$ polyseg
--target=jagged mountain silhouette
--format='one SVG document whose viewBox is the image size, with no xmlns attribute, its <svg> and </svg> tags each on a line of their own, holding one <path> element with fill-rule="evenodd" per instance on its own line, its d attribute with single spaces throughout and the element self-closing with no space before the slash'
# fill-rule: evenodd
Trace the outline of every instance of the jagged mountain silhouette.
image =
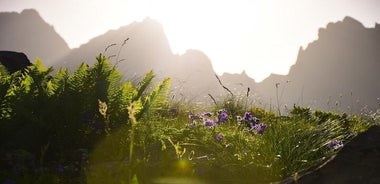
<svg viewBox="0 0 380 184">
<path fill-rule="evenodd" d="M 379 108 L 380 99 L 380 72 L 380 27 L 377 23 L 374 28 L 366 28 L 358 21 L 350 17 L 346 17 L 341 21 L 330 23 L 324 28 L 320 28 L 318 39 L 312 42 L 305 48 L 300 48 L 296 62 L 290 69 L 288 75 L 279 75 L 273 74 L 258 84 L 244 73 L 238 74 L 223 74 L 220 78 L 225 86 L 229 88 L 236 94 L 244 95 L 250 87 L 250 97 L 255 99 L 254 105 L 260 105 L 268 108 L 277 106 L 277 100 L 282 109 L 290 108 L 294 105 L 310 106 L 315 109 L 326 109 L 348 112 L 358 112 L 364 108 L 375 109 Z M 51 26 L 44 22 L 35 10 L 25 10 L 19 14 L 15 13 L 0 13 L 0 24 L 2 28 L 0 33 L 0 50 L 24 51 L 31 59 L 37 56 L 41 57 L 44 63 L 58 67 L 68 67 L 72 70 L 82 62 L 93 63 L 99 53 L 106 55 L 120 70 L 129 79 L 137 79 L 150 70 L 154 70 L 159 79 L 170 76 L 173 80 L 172 86 L 173 96 L 179 100 L 212 102 L 208 95 L 224 97 L 226 92 L 217 82 L 210 59 L 203 52 L 195 50 L 188 50 L 184 55 L 176 55 L 172 53 L 168 41 L 161 25 L 155 20 L 148 18 L 141 22 L 134 22 L 115 30 L 111 30 L 92 39 L 78 48 L 70 50 L 65 42 L 54 30 Z M 34 28 L 31 32 L 28 26 Z"/>
<path fill-rule="evenodd" d="M 24 53 L 33 61 L 38 57 L 42 59 L 46 64 L 51 64 L 58 59 L 69 52 L 71 51 L 67 44 L 60 35 L 56 32 L 52 26 L 45 22 L 36 10 L 32 9 L 25 9 L 21 13 L 11 12 L 0 12 L 0 50 L 6 50 L 22 52 Z"/>
</svg>

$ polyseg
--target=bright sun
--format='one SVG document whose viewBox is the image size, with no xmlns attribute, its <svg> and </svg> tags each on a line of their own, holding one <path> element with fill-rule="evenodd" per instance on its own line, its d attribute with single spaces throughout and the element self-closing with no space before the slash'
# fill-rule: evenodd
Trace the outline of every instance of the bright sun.
<svg viewBox="0 0 380 184">
<path fill-rule="evenodd" d="M 172 49 L 174 53 L 180 54 L 184 53 L 187 49 L 197 49 L 206 53 L 213 62 L 213 66 L 217 73 L 221 74 L 225 71 L 234 72 L 241 72 L 242 67 L 249 71 L 248 74 L 258 80 L 265 78 L 268 74 L 266 70 L 259 70 L 257 66 L 262 65 L 269 60 L 273 60 L 282 61 L 283 59 L 290 60 L 294 60 L 296 52 L 289 58 L 289 54 L 281 53 L 274 55 L 269 51 L 273 47 L 281 47 L 281 43 L 272 44 L 269 39 L 276 35 L 276 29 L 275 25 L 267 24 L 275 19 L 276 6 L 272 3 L 264 1 L 203 1 L 199 0 L 185 1 L 177 1 L 165 0 L 163 1 L 146 3 L 143 7 L 149 7 L 146 13 L 153 18 L 161 22 L 168 37 Z M 287 68 L 280 64 L 271 66 L 272 71 L 286 72 Z M 278 38 L 283 35 L 277 35 Z"/>
<path fill-rule="evenodd" d="M 90 39 L 102 34 L 111 29 L 115 29 L 135 21 L 141 21 L 148 17 L 157 20 L 162 24 L 172 50 L 174 54 L 181 54 L 190 49 L 196 49 L 205 53 L 210 59 L 215 70 L 219 75 L 224 72 L 239 73 L 245 70 L 248 75 L 257 81 L 261 81 L 271 73 L 286 74 L 291 66 L 296 60 L 298 51 L 301 46 L 305 48 L 307 44 L 318 38 L 318 29 L 327 25 L 327 23 L 341 20 L 346 16 L 352 16 L 360 21 L 364 20 L 366 26 L 373 26 L 375 21 L 380 19 L 377 6 L 373 6 L 375 0 L 356 1 L 352 0 L 319 1 L 309 0 L 286 0 L 282 1 L 272 0 L 142 0 L 110 0 L 106 2 L 102 0 L 71 0 L 59 1 L 49 4 L 44 0 L 25 1 L 21 0 L 1 0 L 0 11 L 21 11 L 26 8 L 34 8 L 38 10 L 43 18 L 54 27 L 59 34 L 66 40 L 71 48 L 79 47 Z"/>
</svg>

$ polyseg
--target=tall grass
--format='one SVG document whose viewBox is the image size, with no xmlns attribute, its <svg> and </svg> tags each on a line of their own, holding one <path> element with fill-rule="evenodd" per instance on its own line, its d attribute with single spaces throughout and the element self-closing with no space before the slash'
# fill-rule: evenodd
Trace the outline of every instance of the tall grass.
<svg viewBox="0 0 380 184">
<path fill-rule="evenodd" d="M 332 146 L 332 142 L 346 143 L 372 125 L 379 124 L 380 111 L 364 115 L 351 115 L 320 111 L 312 111 L 308 108 L 295 106 L 286 116 L 253 106 L 249 101 L 250 88 L 244 96 L 235 95 L 219 80 L 220 85 L 228 92 L 223 100 L 215 102 L 214 106 L 197 107 L 181 102 L 169 101 L 165 96 L 170 80 L 165 80 L 150 91 L 146 91 L 154 76 L 152 72 L 148 73 L 139 86 L 133 86 L 131 82 L 120 83 L 120 77 L 113 68 L 108 65 L 104 57 L 99 57 L 97 66 L 91 67 L 81 66 L 73 75 L 63 70 L 52 80 L 46 71 L 38 68 L 30 77 L 1 75 L 1 85 L 10 87 L 4 92 L 15 91 L 25 96 L 2 93 L 5 98 L 1 98 L 1 131 L 12 137 L 2 136 L 1 153 L 7 162 L 2 161 L 0 170 L 1 182 L 17 181 L 19 183 L 265 183 L 276 182 L 290 176 L 295 176 L 335 154 L 342 147 Z M 18 137 L 8 130 L 17 130 L 17 126 L 22 127 L 17 118 L 25 121 L 32 110 L 34 119 L 29 123 L 46 132 L 45 126 L 59 135 L 59 140 L 54 133 L 43 140 L 40 136 L 28 136 L 32 148 L 42 148 L 36 152 L 23 145 L 9 151 L 5 143 L 17 145 Z M 60 106 L 55 103 L 39 103 L 43 109 L 51 112 L 50 116 L 31 106 L 31 110 L 25 109 L 23 102 L 30 102 L 31 98 L 34 104 L 42 101 L 63 102 Z M 29 162 L 41 158 L 41 163 L 31 166 Z M 105 75 L 104 83 L 99 83 L 98 76 Z M 17 77 L 25 82 L 12 84 Z M 43 80 L 38 81 L 33 79 L 41 75 Z M 89 82 L 94 83 L 92 88 L 88 87 Z M 33 95 L 27 92 L 34 88 Z M 72 86 L 66 89 L 64 85 Z M 44 154 L 49 154 L 48 160 Z M 12 154 L 12 158 L 5 157 Z"/>
</svg>

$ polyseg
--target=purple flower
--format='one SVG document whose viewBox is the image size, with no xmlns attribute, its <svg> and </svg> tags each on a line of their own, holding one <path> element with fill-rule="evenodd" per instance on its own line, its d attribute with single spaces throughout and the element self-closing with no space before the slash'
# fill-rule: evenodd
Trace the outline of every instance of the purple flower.
<svg viewBox="0 0 380 184">
<path fill-rule="evenodd" d="M 64 167 L 60 164 L 59 163 L 56 167 L 56 171 L 59 173 L 63 173 L 64 171 Z"/>
<path fill-rule="evenodd" d="M 257 126 L 256 129 L 258 134 L 263 134 L 264 130 L 267 128 L 267 124 L 261 124 Z"/>
<path fill-rule="evenodd" d="M 209 112 L 202 112 L 200 115 L 204 117 L 204 116 L 211 117 L 213 115 Z"/>
<path fill-rule="evenodd" d="M 249 128 L 250 131 L 257 130 L 257 128 L 261 125 L 257 124 L 251 122 L 250 121 L 249 126 L 250 130 Z"/>
<path fill-rule="evenodd" d="M 335 141 L 330 141 L 327 145 L 328 148 L 337 149 L 343 147 L 343 142 L 342 141 L 334 140 Z"/>
<path fill-rule="evenodd" d="M 216 125 L 214 121 L 210 119 L 204 119 L 203 123 L 204 123 L 205 126 L 210 127 L 214 127 Z"/>
<path fill-rule="evenodd" d="M 259 124 L 260 123 L 260 119 L 259 119 L 255 117 L 253 117 L 251 122 L 255 124 Z"/>
<path fill-rule="evenodd" d="M 225 123 L 228 119 L 228 115 L 226 110 L 223 109 L 218 111 L 218 115 L 216 121 L 218 124 L 223 123 Z"/>
<path fill-rule="evenodd" d="M 250 123 L 253 119 L 253 117 L 251 113 L 252 112 L 245 112 L 243 119 L 249 121 Z"/>
<path fill-rule="evenodd" d="M 191 114 L 190 113 L 188 117 L 190 120 L 194 120 L 199 118 L 198 115 Z"/>
<path fill-rule="evenodd" d="M 217 141 L 222 141 L 223 139 L 223 135 L 220 133 L 218 133 L 215 137 Z"/>
</svg>

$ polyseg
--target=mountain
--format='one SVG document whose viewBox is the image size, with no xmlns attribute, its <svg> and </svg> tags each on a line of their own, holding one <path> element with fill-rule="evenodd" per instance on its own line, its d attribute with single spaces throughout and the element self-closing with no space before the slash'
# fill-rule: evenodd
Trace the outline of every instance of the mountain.
<svg viewBox="0 0 380 184">
<path fill-rule="evenodd" d="M 330 23 L 319 31 L 318 39 L 312 42 L 305 48 L 300 47 L 296 62 L 290 69 L 288 75 L 281 75 L 273 74 L 258 84 L 244 73 L 238 74 L 230 74 L 226 73 L 219 77 L 222 83 L 236 95 L 246 96 L 249 87 L 248 95 L 253 105 L 259 105 L 273 110 L 279 106 L 282 111 L 295 105 L 309 106 L 315 109 L 322 109 L 349 112 L 358 112 L 364 108 L 373 109 L 379 108 L 380 102 L 380 72 L 380 25 L 376 24 L 374 28 L 366 28 L 358 21 L 350 17 L 346 17 L 341 21 Z M 1 32 L 0 37 L 0 50 L 7 50 L 24 51 L 30 59 L 38 56 L 42 58 L 44 63 L 58 67 L 68 67 L 73 71 L 82 61 L 91 64 L 95 62 L 95 57 L 100 53 L 108 57 L 112 63 L 116 64 L 125 77 L 137 82 L 147 71 L 154 70 L 159 80 L 166 77 L 172 77 L 172 95 L 175 99 L 183 101 L 212 103 L 209 94 L 216 98 L 223 98 L 228 92 L 218 83 L 210 60 L 203 52 L 195 50 L 189 50 L 181 55 L 173 54 L 161 24 L 152 19 L 148 18 L 141 22 L 134 22 L 128 25 L 107 32 L 92 39 L 78 48 L 69 50 L 67 45 L 51 26 L 44 22 L 35 10 L 25 10 L 21 13 L 0 13 Z"/>
<path fill-rule="evenodd" d="M 119 70 L 125 77 L 136 81 L 149 71 L 153 70 L 157 76 L 158 80 L 168 77 L 172 78 L 172 86 L 173 96 L 178 99 L 185 99 L 191 101 L 202 101 L 199 99 L 208 98 L 208 93 L 215 91 L 218 85 L 210 59 L 203 53 L 196 50 L 189 50 L 182 55 L 177 55 L 173 54 L 169 45 L 167 38 L 161 25 L 157 21 L 147 18 L 141 22 L 134 22 L 126 26 L 121 27 L 118 29 L 109 31 L 104 34 L 91 39 L 88 43 L 82 45 L 78 48 L 74 49 L 69 53 L 57 61 L 54 65 L 60 67 L 67 67 L 73 70 L 83 62 L 90 64 L 95 63 L 95 57 L 100 53 L 108 57 L 113 64 L 117 64 Z"/>
<path fill-rule="evenodd" d="M 300 48 L 296 62 L 290 69 L 288 75 L 272 75 L 260 83 L 257 88 L 266 99 L 272 99 L 272 102 L 277 101 L 276 91 L 279 95 L 279 105 L 283 105 L 293 106 L 293 104 L 318 108 L 349 112 L 357 112 L 366 106 L 367 108 L 374 109 L 379 108 L 380 104 L 380 72 L 380 27 L 378 23 L 374 28 L 366 28 L 358 21 L 350 17 L 345 17 L 343 20 L 335 23 L 329 23 L 326 27 L 319 30 L 318 39 L 308 45 L 306 49 Z M 276 90 L 276 82 L 279 88 Z"/>
<path fill-rule="evenodd" d="M 57 34 L 53 27 L 45 22 L 41 17 L 36 10 L 31 9 L 27 9 L 22 11 L 21 13 L 11 12 L 0 12 L 0 50 L 5 50 L 21 52 L 25 53 L 33 62 L 36 57 L 42 58 L 43 62 L 48 65 L 70 51 L 70 50 L 67 44 L 59 34 Z"/>
</svg>

